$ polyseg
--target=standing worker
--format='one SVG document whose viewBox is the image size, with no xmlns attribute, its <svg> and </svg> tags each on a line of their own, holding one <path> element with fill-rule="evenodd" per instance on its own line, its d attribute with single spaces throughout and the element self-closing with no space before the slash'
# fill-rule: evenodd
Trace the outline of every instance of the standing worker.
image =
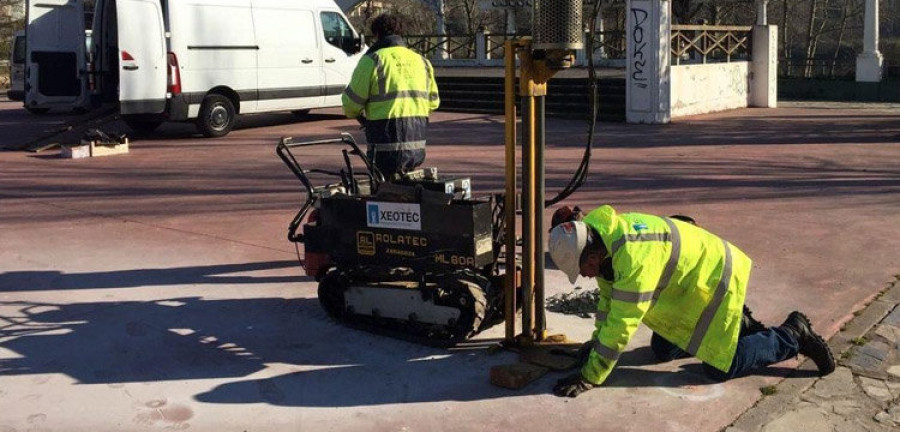
<svg viewBox="0 0 900 432">
<path fill-rule="evenodd" d="M 426 132 L 429 114 L 438 108 L 440 102 L 432 66 L 426 58 L 407 47 L 403 39 L 401 22 L 395 15 L 381 14 L 372 21 L 371 30 L 377 41 L 359 62 L 342 97 L 343 111 L 348 118 L 358 118 L 364 127 L 368 144 L 368 156 L 387 179 L 394 178 L 413 169 L 422 164 L 425 158 Z"/>
<path fill-rule="evenodd" d="M 718 381 L 746 375 L 802 353 L 815 362 L 821 375 L 830 374 L 836 368 L 833 355 L 825 341 L 813 331 L 807 318 L 799 312 L 792 312 L 781 326 L 767 328 L 745 314 L 744 301 L 752 260 L 735 246 L 707 231 L 677 217 L 668 218 L 636 213 L 617 214 L 613 208 L 605 205 L 593 210 L 581 219 L 577 212 L 558 210 L 553 221 L 561 223 L 550 230 L 549 245 L 552 260 L 574 285 L 578 275 L 595 278 L 600 288 L 595 330 L 580 372 L 558 381 L 553 391 L 558 396 L 574 397 L 603 383 L 642 321 L 652 330 L 651 349 L 660 361 L 693 356 L 703 361 L 706 376 Z"/>
</svg>

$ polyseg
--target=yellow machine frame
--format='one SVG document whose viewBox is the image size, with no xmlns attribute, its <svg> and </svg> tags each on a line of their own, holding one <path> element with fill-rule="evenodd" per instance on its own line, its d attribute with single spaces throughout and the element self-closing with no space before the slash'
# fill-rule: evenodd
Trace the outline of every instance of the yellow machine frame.
<svg viewBox="0 0 900 432">
<path fill-rule="evenodd" d="M 570 51 L 546 51 L 540 58 L 536 58 L 531 37 L 505 41 L 505 143 L 506 191 L 505 200 L 506 244 L 505 317 L 505 344 L 522 346 L 563 341 L 565 336 L 547 337 L 544 309 L 545 288 L 544 279 L 543 225 L 544 193 L 545 99 L 547 92 L 547 81 L 560 70 L 574 63 L 574 54 Z M 517 268 L 515 249 L 517 236 L 516 212 L 518 191 L 516 171 L 517 111 L 515 101 L 516 57 L 519 61 L 518 91 L 522 104 L 522 249 L 522 333 L 516 337 L 516 290 L 518 272 L 511 270 Z"/>
</svg>

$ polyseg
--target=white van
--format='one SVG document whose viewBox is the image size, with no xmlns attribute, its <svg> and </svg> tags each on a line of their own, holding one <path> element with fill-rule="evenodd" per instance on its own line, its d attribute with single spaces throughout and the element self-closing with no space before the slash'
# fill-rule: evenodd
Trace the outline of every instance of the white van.
<svg viewBox="0 0 900 432">
<path fill-rule="evenodd" d="M 7 97 L 11 100 L 16 101 L 20 101 L 24 100 L 24 74 L 25 52 L 25 35 L 24 31 L 16 31 L 12 39 L 9 66 L 10 64 L 10 87 L 7 93 Z"/>
<path fill-rule="evenodd" d="M 303 113 L 312 108 L 341 106 L 341 94 L 366 46 L 333 0 L 96 0 L 92 37 L 91 72 L 85 74 L 95 96 L 104 102 L 119 102 L 122 117 L 131 128 L 143 132 L 152 131 L 164 121 L 195 121 L 199 130 L 207 137 L 224 136 L 233 128 L 235 115 L 286 110 Z M 29 12 L 58 3 L 57 12 L 66 13 L 66 5 L 83 0 L 43 0 L 29 3 Z"/>
<path fill-rule="evenodd" d="M 7 95 L 10 100 L 19 101 L 25 101 L 26 39 L 26 35 L 24 31 L 17 31 L 14 36 L 12 45 L 10 65 L 11 63 L 11 85 Z M 85 101 L 81 98 L 74 98 L 74 103 L 48 104 L 49 106 L 39 106 L 35 104 L 25 106 L 28 110 L 34 114 L 43 114 L 48 112 L 50 106 L 56 106 L 66 108 L 85 109 L 84 104 Z M 85 30 L 85 49 L 90 46 L 91 30 Z M 83 69 L 76 70 L 73 79 L 80 79 L 78 75 L 83 74 Z M 55 80 L 59 77 L 53 77 Z"/>
<path fill-rule="evenodd" d="M 6 96 L 11 100 L 21 100 L 25 99 L 25 32 L 20 30 L 14 34 L 10 44 L 9 59 L 9 90 L 6 91 Z"/>
<path fill-rule="evenodd" d="M 26 109 L 34 113 L 43 113 L 55 108 L 72 109 L 82 109 L 87 106 L 88 96 L 86 81 L 84 6 L 82 0 L 43 0 L 27 2 L 27 24 L 25 32 L 26 40 L 24 99 Z"/>
</svg>

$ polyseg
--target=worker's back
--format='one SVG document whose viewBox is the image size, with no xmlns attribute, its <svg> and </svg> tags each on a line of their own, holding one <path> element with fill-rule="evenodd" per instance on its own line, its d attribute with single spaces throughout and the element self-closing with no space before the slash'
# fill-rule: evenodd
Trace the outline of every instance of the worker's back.
<svg viewBox="0 0 900 432">
<path fill-rule="evenodd" d="M 616 214 L 612 207 L 603 206 L 587 214 L 584 221 L 598 232 L 611 252 L 616 278 L 612 284 L 600 284 L 602 291 L 606 285 L 612 290 L 634 292 L 642 301 L 652 293 L 651 305 L 641 321 L 666 339 L 708 363 L 727 369 L 735 349 L 747 284 L 752 262 L 742 251 L 702 228 L 678 220 L 639 213 Z"/>
</svg>

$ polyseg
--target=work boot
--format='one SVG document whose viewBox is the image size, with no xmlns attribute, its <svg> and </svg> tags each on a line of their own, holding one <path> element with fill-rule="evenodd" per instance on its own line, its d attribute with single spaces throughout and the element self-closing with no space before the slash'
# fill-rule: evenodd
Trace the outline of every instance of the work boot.
<svg viewBox="0 0 900 432">
<path fill-rule="evenodd" d="M 743 313 L 741 326 L 740 333 L 741 336 L 745 336 L 764 331 L 769 330 L 766 326 L 752 316 L 752 311 L 745 305 L 743 308 Z"/>
<path fill-rule="evenodd" d="M 835 370 L 835 361 L 832 353 L 825 340 L 819 335 L 814 332 L 808 318 L 803 314 L 797 311 L 790 313 L 781 328 L 790 332 L 795 336 L 799 346 L 799 353 L 813 360 L 823 377 L 831 373 Z"/>
</svg>

